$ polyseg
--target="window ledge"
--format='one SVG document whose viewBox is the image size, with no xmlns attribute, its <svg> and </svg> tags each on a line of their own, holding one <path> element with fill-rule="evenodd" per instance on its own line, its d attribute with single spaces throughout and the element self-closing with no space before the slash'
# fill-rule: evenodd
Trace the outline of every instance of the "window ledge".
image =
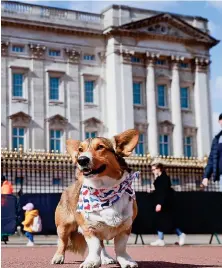
<svg viewBox="0 0 222 268">
<path fill-rule="evenodd" d="M 156 107 L 160 110 L 169 110 L 169 107 L 164 107 L 158 106 Z"/>
<path fill-rule="evenodd" d="M 15 102 L 27 102 L 28 100 L 26 98 L 20 97 L 12 97 L 12 101 Z"/>
<path fill-rule="evenodd" d="M 187 113 L 191 113 L 193 111 L 189 108 L 181 108 L 181 111 Z"/>
<path fill-rule="evenodd" d="M 64 103 L 61 101 L 54 100 L 50 100 L 49 103 L 49 105 L 60 105 Z"/>
<path fill-rule="evenodd" d="M 98 105 L 94 103 L 84 103 L 84 106 L 92 108 L 97 107 L 98 107 Z"/>
<path fill-rule="evenodd" d="M 145 107 L 145 105 L 141 104 L 134 104 L 134 106 L 133 104 L 134 108 L 139 109 L 144 109 Z"/>
</svg>

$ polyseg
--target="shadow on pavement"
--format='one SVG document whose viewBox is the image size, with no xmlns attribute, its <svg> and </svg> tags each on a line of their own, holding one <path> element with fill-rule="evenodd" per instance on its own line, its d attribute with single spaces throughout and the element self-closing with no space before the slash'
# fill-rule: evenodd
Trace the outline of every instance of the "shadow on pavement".
<svg viewBox="0 0 222 268">
<path fill-rule="evenodd" d="M 153 261 L 146 261 L 142 262 L 138 262 L 140 268 L 157 268 L 161 267 L 168 268 L 201 268 L 221 267 L 221 265 L 207 265 L 189 264 L 184 264 L 168 262 L 161 261 L 157 262 Z"/>
</svg>

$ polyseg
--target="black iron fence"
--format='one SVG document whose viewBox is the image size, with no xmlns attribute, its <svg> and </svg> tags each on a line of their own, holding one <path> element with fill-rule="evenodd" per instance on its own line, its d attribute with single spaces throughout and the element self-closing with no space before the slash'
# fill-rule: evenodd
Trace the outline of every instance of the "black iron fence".
<svg viewBox="0 0 222 268">
<path fill-rule="evenodd" d="M 74 166 L 69 155 L 65 154 L 38 152 L 24 152 L 22 148 L 17 151 L 10 151 L 2 149 L 1 154 L 1 158 L 2 178 L 3 178 L 11 182 L 13 186 L 13 192 L 18 195 L 23 193 L 60 193 L 70 184 L 75 181 L 75 173 Z M 161 162 L 166 165 L 168 174 L 171 178 L 172 186 L 176 191 L 181 192 L 197 191 L 201 190 L 201 183 L 203 174 L 203 170 L 206 163 L 207 159 L 199 160 L 195 158 L 188 158 L 160 157 L 153 158 L 149 155 L 143 156 L 134 156 L 127 158 L 127 162 L 134 171 L 140 171 L 141 173 L 140 179 L 133 182 L 133 186 L 136 192 L 152 192 L 153 188 L 153 176 L 151 172 L 151 164 L 153 161 L 157 162 Z M 219 187 L 219 183 L 210 182 L 209 187 L 204 191 L 211 191 L 216 192 L 220 191 Z"/>
</svg>

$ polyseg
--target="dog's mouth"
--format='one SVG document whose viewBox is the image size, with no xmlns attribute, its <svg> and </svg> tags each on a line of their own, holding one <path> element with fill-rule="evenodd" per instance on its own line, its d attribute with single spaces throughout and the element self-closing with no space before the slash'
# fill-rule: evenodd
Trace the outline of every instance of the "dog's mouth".
<svg viewBox="0 0 222 268">
<path fill-rule="evenodd" d="M 105 172 L 106 166 L 104 163 L 103 165 L 102 165 L 98 168 L 97 169 L 85 168 L 85 167 L 82 169 L 84 177 L 85 176 L 96 175 L 102 173 L 104 170 Z"/>
</svg>

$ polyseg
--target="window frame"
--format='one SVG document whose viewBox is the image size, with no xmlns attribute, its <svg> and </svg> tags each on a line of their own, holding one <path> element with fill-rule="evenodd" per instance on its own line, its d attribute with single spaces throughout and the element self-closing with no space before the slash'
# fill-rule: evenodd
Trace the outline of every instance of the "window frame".
<svg viewBox="0 0 222 268">
<path fill-rule="evenodd" d="M 62 146 L 63 130 L 61 129 L 50 129 L 49 132 L 49 143 L 50 151 L 54 151 L 54 152 L 58 151 L 59 154 L 60 153 L 64 150 L 62 150 Z M 57 143 L 56 143 L 57 141 L 61 142 L 59 144 L 59 148 L 60 146 L 59 150 L 57 149 L 55 149 L 57 147 Z M 60 137 L 58 137 L 60 138 L 56 137 L 56 132 L 59 131 L 60 133 Z M 53 140 L 54 146 L 54 150 L 53 148 L 52 150 L 51 143 L 52 139 Z M 52 131 L 54 131 L 54 137 L 51 136 Z"/>
<path fill-rule="evenodd" d="M 61 57 L 61 50 L 59 49 L 49 48 L 48 51 L 48 56 L 51 57 L 57 57 L 55 58 Z M 59 52 L 59 55 L 50 55 L 50 52 Z"/>
<path fill-rule="evenodd" d="M 180 87 L 180 97 L 181 109 L 184 110 L 189 110 L 190 108 L 190 92 L 189 87 Z M 186 89 L 187 91 L 187 107 L 182 107 L 182 99 L 184 99 L 182 96 L 182 89 Z"/>
<path fill-rule="evenodd" d="M 26 129 L 23 127 L 12 127 L 12 148 L 13 150 L 17 149 L 18 151 L 20 144 L 20 139 L 23 139 L 23 144 L 21 144 L 24 150 L 25 144 L 25 139 Z M 14 139 L 16 139 L 17 147 L 14 147 Z M 17 131 L 16 135 L 15 133 L 14 135 L 14 129 L 18 130 Z M 23 130 L 23 136 L 21 133 L 20 135 L 20 130 Z"/>
<path fill-rule="evenodd" d="M 167 61 L 163 59 L 157 59 L 155 63 L 156 65 L 161 66 L 165 66 L 167 63 Z"/>
<path fill-rule="evenodd" d="M 12 44 L 11 51 L 11 52 L 16 53 L 24 53 L 25 51 L 25 46 L 20 44 Z M 17 47 L 17 48 L 21 48 L 23 50 L 21 51 L 17 51 L 13 49 Z"/>
<path fill-rule="evenodd" d="M 157 84 L 157 106 L 160 108 L 168 108 L 168 98 L 167 94 L 168 94 L 167 84 Z M 159 86 L 164 86 L 164 106 L 161 106 L 159 103 Z"/>
<path fill-rule="evenodd" d="M 165 156 L 169 156 L 171 152 L 170 151 L 170 135 L 166 134 L 159 134 L 159 154 Z M 168 154 L 165 154 L 165 146 L 163 145 L 167 144 L 167 146 Z M 164 137 L 166 136 L 167 138 L 167 142 L 164 141 Z M 161 151 L 161 145 L 162 147 L 162 154 Z M 162 137 L 162 142 L 161 140 Z"/>
<path fill-rule="evenodd" d="M 184 139 L 184 145 L 183 143 L 184 147 L 184 155 L 185 157 L 190 157 L 188 158 L 193 157 L 193 137 L 191 136 L 185 136 Z M 188 156 L 187 151 L 187 147 L 189 146 L 190 148 L 190 152 L 191 152 L 190 156 Z M 187 138 L 190 138 L 190 143 L 187 143 Z"/>
<path fill-rule="evenodd" d="M 20 71 L 21 72 L 17 71 L 13 71 L 12 74 L 12 98 L 19 98 L 23 99 L 25 95 L 25 76 L 24 72 Z M 16 75 L 20 75 L 22 76 L 21 91 L 22 93 L 20 97 L 20 95 L 16 95 L 14 94 L 15 92 L 14 85 L 15 87 L 14 80 L 14 76 Z M 17 86 L 19 86 L 18 84 Z"/>
<path fill-rule="evenodd" d="M 84 104 L 88 105 L 93 104 L 95 104 L 95 84 L 96 84 L 94 79 L 90 79 L 91 78 L 87 79 L 84 79 Z M 93 101 L 87 101 L 87 93 L 86 95 L 87 91 L 86 84 L 88 82 L 92 83 L 92 89 L 90 89 L 92 93 L 92 96 L 91 95 L 89 99 L 92 97 L 92 100 Z M 88 88 L 88 92 L 89 94 L 89 90 Z"/>
<path fill-rule="evenodd" d="M 133 81 L 133 105 L 136 106 L 142 106 L 143 104 L 143 91 L 142 86 L 143 88 L 143 83 L 139 81 Z M 139 93 L 140 97 L 140 103 L 135 103 L 135 101 L 134 94 L 135 96 L 134 88 L 134 84 L 136 84 L 140 85 L 140 90 L 139 88 L 140 91 L 140 95 Z"/>
<path fill-rule="evenodd" d="M 145 135 L 144 133 L 140 133 L 139 136 L 139 140 L 137 146 L 135 148 L 135 154 L 138 155 L 144 155 L 145 153 Z M 141 147 L 140 149 L 140 145 L 142 145 L 142 154 L 140 151 Z M 142 136 L 142 141 L 141 139 Z"/>
<path fill-rule="evenodd" d="M 60 91 L 61 83 L 61 77 L 57 76 L 53 76 L 49 75 L 49 101 L 52 102 L 60 101 L 61 97 L 60 95 L 61 95 Z M 58 98 L 51 98 L 51 79 L 58 79 Z"/>
<path fill-rule="evenodd" d="M 92 138 L 94 138 L 98 136 L 98 132 L 96 131 L 85 131 L 85 139 Z M 90 135 L 87 135 L 88 134 Z"/>
<path fill-rule="evenodd" d="M 140 57 L 135 56 L 131 56 L 131 63 L 141 63 L 142 62 Z"/>
<path fill-rule="evenodd" d="M 93 54 L 88 53 L 84 53 L 83 58 L 84 61 L 95 61 L 96 59 L 95 55 Z"/>
</svg>

